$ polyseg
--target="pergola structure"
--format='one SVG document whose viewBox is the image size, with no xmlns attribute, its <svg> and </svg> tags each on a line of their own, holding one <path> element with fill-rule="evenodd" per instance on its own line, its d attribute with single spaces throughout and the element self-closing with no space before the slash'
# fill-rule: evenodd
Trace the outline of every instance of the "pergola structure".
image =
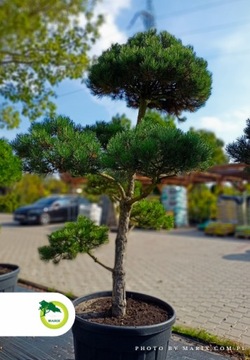
<svg viewBox="0 0 250 360">
<path fill-rule="evenodd" d="M 210 168 L 205 172 L 192 172 L 188 174 L 175 176 L 162 179 L 160 186 L 161 187 L 164 185 L 178 185 L 187 187 L 192 184 L 196 184 L 209 183 L 213 182 L 219 184 L 226 182 L 232 183 L 236 186 L 238 190 L 243 191 L 246 183 L 250 182 L 250 172 L 247 172 L 246 169 L 247 165 L 243 164 L 226 164 L 222 165 L 217 165 Z M 150 179 L 144 177 L 138 176 L 138 179 L 145 185 L 150 184 Z"/>
<path fill-rule="evenodd" d="M 244 191 L 246 183 L 250 183 L 250 172 L 247 172 L 246 169 L 247 165 L 243 164 L 232 164 L 217 165 L 210 168 L 205 172 L 192 172 L 188 174 L 175 176 L 162 179 L 161 184 L 159 184 L 159 189 L 164 185 L 178 185 L 187 187 L 192 184 L 196 184 L 209 183 L 213 182 L 219 184 L 226 182 L 232 183 L 236 186 L 239 191 Z M 81 178 L 75 178 L 70 176 L 70 175 L 66 173 L 61 175 L 61 179 L 72 186 L 72 187 L 76 187 L 86 183 L 87 179 L 83 177 Z M 141 181 L 143 185 L 147 185 L 151 183 L 151 181 L 149 178 L 141 176 L 137 176 L 137 179 Z"/>
</svg>

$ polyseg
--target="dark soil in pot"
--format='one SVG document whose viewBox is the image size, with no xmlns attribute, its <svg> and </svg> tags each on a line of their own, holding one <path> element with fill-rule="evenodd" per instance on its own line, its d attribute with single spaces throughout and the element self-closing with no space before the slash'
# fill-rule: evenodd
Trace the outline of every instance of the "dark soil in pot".
<svg viewBox="0 0 250 360">
<path fill-rule="evenodd" d="M 13 271 L 13 269 L 5 265 L 1 265 L 0 263 L 0 275 L 3 275 L 9 273 Z"/>
<path fill-rule="evenodd" d="M 112 304 L 112 300 L 110 296 L 101 298 L 89 300 L 80 304 L 75 307 L 77 315 L 84 319 L 94 322 L 102 324 L 112 325 L 119 326 L 141 326 L 152 325 L 164 322 L 170 317 L 165 309 L 157 305 L 140 300 L 129 298 L 127 300 L 126 316 L 119 318 L 112 317 L 111 310 Z"/>
</svg>

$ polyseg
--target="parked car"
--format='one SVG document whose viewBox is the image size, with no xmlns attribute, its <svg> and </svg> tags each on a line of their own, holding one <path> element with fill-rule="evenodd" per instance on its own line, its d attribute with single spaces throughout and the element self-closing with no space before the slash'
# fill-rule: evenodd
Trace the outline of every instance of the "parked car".
<svg viewBox="0 0 250 360">
<path fill-rule="evenodd" d="M 82 210 L 84 208 L 86 213 L 90 208 L 91 204 L 86 198 L 70 195 L 56 195 L 42 198 L 34 203 L 33 204 L 21 207 L 15 210 L 13 214 L 13 219 L 21 224 L 37 224 L 46 225 L 52 222 L 74 221 Z"/>
</svg>

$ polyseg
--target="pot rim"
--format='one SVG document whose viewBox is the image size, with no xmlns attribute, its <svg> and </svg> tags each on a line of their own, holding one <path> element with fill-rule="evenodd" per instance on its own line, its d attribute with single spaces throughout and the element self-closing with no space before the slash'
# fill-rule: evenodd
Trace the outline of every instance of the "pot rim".
<svg viewBox="0 0 250 360">
<path fill-rule="evenodd" d="M 1 279 L 5 279 L 3 278 L 8 277 L 18 274 L 20 270 L 20 267 L 19 266 L 15 264 L 5 263 L 0 263 L 0 267 L 2 266 L 10 269 L 11 271 L 4 274 L 0 274 Z"/>
<path fill-rule="evenodd" d="M 125 332 L 130 331 L 139 332 L 147 334 L 151 333 L 164 331 L 166 327 L 171 327 L 174 323 L 176 319 L 176 315 L 175 311 L 172 306 L 168 303 L 156 297 L 142 293 L 131 291 L 126 291 L 126 297 L 132 297 L 134 296 L 138 299 L 155 303 L 157 305 L 163 306 L 169 314 L 169 318 L 163 322 L 151 325 L 135 326 L 123 326 L 104 324 L 97 323 L 89 321 L 80 317 L 79 315 L 75 314 L 76 319 L 78 323 L 82 323 L 85 326 L 90 327 L 93 329 L 98 329 L 101 331 L 105 329 L 105 331 L 114 329 L 117 331 Z M 112 296 L 112 291 L 100 291 L 83 296 L 73 300 L 74 307 L 75 306 L 81 303 L 92 299 L 96 299 L 100 297 L 108 297 Z"/>
</svg>

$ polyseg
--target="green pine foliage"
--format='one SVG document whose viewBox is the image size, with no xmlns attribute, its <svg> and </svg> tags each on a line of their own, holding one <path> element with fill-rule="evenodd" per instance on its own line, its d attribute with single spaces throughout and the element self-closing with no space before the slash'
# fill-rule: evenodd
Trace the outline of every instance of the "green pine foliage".
<svg viewBox="0 0 250 360">
<path fill-rule="evenodd" d="M 48 236 L 49 244 L 39 248 L 39 252 L 41 259 L 47 261 L 52 260 L 55 264 L 59 263 L 62 259 L 75 259 L 78 253 L 91 253 L 92 250 L 97 247 L 108 242 L 108 233 L 109 229 L 105 226 L 97 226 L 94 222 L 87 218 L 83 216 L 79 216 L 76 222 L 72 223 L 67 223 L 64 227 L 60 229 L 55 231 Z"/>
<path fill-rule="evenodd" d="M 48 174 L 58 172 L 62 173 L 70 170 L 71 175 L 76 176 L 82 176 L 88 173 L 95 173 L 99 167 L 99 161 L 101 153 L 101 145 L 93 132 L 88 130 L 84 131 L 80 126 L 76 126 L 69 118 L 61 116 L 56 116 L 51 118 L 47 118 L 41 123 L 32 123 L 29 130 L 30 134 L 21 134 L 17 136 L 16 140 L 12 143 L 14 148 L 23 160 L 25 171 L 43 174 Z"/>
<path fill-rule="evenodd" d="M 107 152 L 103 156 L 103 167 L 110 171 L 117 180 L 125 179 L 135 173 L 157 180 L 164 176 L 173 176 L 179 173 L 198 169 L 205 168 L 209 165 L 208 159 L 210 155 L 210 148 L 205 141 L 202 141 L 199 135 L 189 132 L 185 133 L 174 127 L 166 127 L 156 123 L 149 123 L 143 122 L 136 127 L 127 131 L 121 132 L 111 139 L 107 147 Z"/>
<path fill-rule="evenodd" d="M 129 119 L 124 115 L 116 115 L 116 116 L 112 118 L 110 122 L 101 121 L 97 121 L 94 125 L 87 125 L 84 130 L 89 130 L 95 133 L 97 138 L 105 150 L 110 139 L 116 135 L 116 134 L 126 130 L 129 130 L 131 126 L 131 123 Z"/>
<path fill-rule="evenodd" d="M 140 120 L 144 115 L 147 108 L 161 110 L 165 111 L 169 114 L 179 117 L 182 111 L 195 111 L 204 105 L 211 93 L 211 75 L 207 69 L 207 63 L 204 59 L 197 57 L 191 46 L 183 46 L 182 42 L 166 31 L 157 34 L 156 30 L 151 30 L 147 32 L 138 33 L 125 44 L 114 44 L 97 59 L 95 64 L 90 69 L 87 85 L 94 95 L 101 97 L 107 95 L 114 99 L 125 100 L 128 106 L 134 108 L 141 108 Z"/>
<path fill-rule="evenodd" d="M 179 129 L 172 127 L 167 127 L 157 123 L 142 123 L 134 128 L 117 132 L 110 140 L 107 145 L 102 146 L 94 132 L 76 125 L 68 117 L 58 116 L 40 123 L 33 123 L 30 127 L 29 134 L 19 135 L 12 143 L 14 148 L 23 159 L 25 171 L 31 171 L 44 174 L 56 172 L 69 172 L 74 176 L 85 176 L 90 173 L 95 174 L 100 174 L 104 173 L 108 176 L 113 177 L 113 181 L 126 182 L 131 174 L 136 173 L 148 177 L 157 183 L 162 177 L 175 175 L 179 173 L 203 168 L 209 166 L 210 147 L 201 138 L 198 134 L 191 132 L 184 133 Z"/>
<path fill-rule="evenodd" d="M 134 204 L 131 212 L 130 221 L 130 226 L 142 228 L 147 229 L 162 230 L 160 229 L 168 230 L 174 227 L 174 221 L 173 216 L 167 215 L 165 210 L 162 204 L 157 200 L 152 200 L 144 199 Z"/>
<path fill-rule="evenodd" d="M 235 141 L 230 144 L 226 145 L 226 150 L 229 156 L 236 162 L 244 163 L 248 165 L 250 165 L 250 119 L 247 119 L 246 124 L 247 124 L 244 130 L 244 134 Z"/>
</svg>

